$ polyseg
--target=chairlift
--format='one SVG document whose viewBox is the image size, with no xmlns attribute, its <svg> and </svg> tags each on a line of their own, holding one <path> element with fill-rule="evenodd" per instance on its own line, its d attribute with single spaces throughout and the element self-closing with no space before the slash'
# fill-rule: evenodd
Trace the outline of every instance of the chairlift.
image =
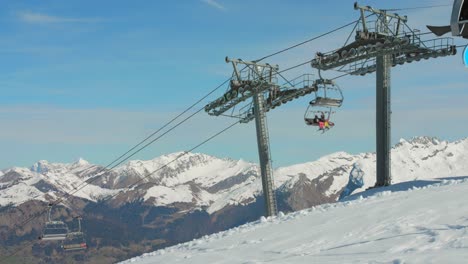
<svg viewBox="0 0 468 264">
<path fill-rule="evenodd" d="M 81 217 L 77 217 L 78 223 L 78 231 L 74 232 L 69 232 L 66 236 L 65 240 L 62 243 L 62 248 L 66 251 L 70 251 L 83 250 L 87 249 L 87 244 L 85 240 L 84 234 L 81 230 Z"/>
<path fill-rule="evenodd" d="M 51 214 L 52 204 L 49 204 L 48 220 L 45 225 L 42 236 L 39 238 L 42 240 L 64 240 L 66 237 L 68 232 L 68 228 L 66 224 L 62 221 L 52 221 L 51 218 Z"/>
<path fill-rule="evenodd" d="M 341 106 L 343 102 L 343 95 L 341 90 L 332 80 L 324 79 L 320 78 L 314 82 L 315 90 L 315 97 L 309 104 L 304 115 L 304 120 L 307 125 L 312 126 L 316 126 L 324 132 L 334 126 L 334 123 L 330 119 L 331 115 L 334 113 L 333 108 L 337 108 Z M 320 77 L 320 71 L 319 74 Z"/>
</svg>

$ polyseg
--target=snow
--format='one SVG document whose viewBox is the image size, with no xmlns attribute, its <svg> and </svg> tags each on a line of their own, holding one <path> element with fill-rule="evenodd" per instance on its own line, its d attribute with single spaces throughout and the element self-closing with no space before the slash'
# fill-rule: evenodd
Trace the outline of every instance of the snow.
<svg viewBox="0 0 468 264">
<path fill-rule="evenodd" d="M 459 178 L 425 181 L 410 181 L 353 195 L 343 202 L 327 204 L 288 214 L 279 213 L 277 217 L 262 218 L 255 222 L 185 243 L 150 253 L 122 262 L 142 264 L 153 263 L 217 263 L 221 264 L 236 263 L 393 263 L 464 263 L 468 257 L 468 176 Z"/>
<path fill-rule="evenodd" d="M 232 189 L 215 194 L 217 196 L 213 198 L 214 202 L 205 210 L 210 214 L 215 212 L 223 208 L 228 205 L 236 205 L 240 204 L 244 205 L 248 203 L 243 203 L 243 201 L 251 201 L 257 196 L 261 194 L 262 185 L 260 181 L 256 179 L 252 179 L 248 182 L 245 182 L 242 188 L 238 188 Z"/>
<path fill-rule="evenodd" d="M 192 196 L 190 193 L 189 186 L 185 185 L 180 185 L 175 187 L 155 186 L 150 188 L 146 193 L 144 197 L 145 200 L 149 199 L 154 196 L 155 200 L 155 204 L 162 205 L 169 205 L 176 202 L 183 202 L 190 203 L 192 200 Z"/>
<path fill-rule="evenodd" d="M 37 200 L 46 201 L 42 196 L 43 193 L 38 190 L 35 188 L 28 188 L 27 183 L 22 183 L 12 187 L 2 190 L 0 202 L 0 206 L 4 206 L 12 204 L 20 204 L 26 202 L 30 200 L 30 197 L 36 197 Z"/>
</svg>

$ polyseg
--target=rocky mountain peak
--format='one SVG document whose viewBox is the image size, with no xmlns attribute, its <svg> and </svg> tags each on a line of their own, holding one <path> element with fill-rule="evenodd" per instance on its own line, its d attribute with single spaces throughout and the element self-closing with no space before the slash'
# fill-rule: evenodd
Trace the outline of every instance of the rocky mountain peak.
<svg viewBox="0 0 468 264">
<path fill-rule="evenodd" d="M 77 161 L 72 164 L 72 165 L 77 166 L 85 166 L 90 165 L 90 163 L 82 158 L 80 157 Z"/>
<path fill-rule="evenodd" d="M 40 160 L 31 166 L 30 170 L 34 172 L 41 173 L 47 173 L 51 167 L 49 162 L 46 160 Z"/>
<path fill-rule="evenodd" d="M 428 146 L 433 145 L 438 145 L 443 142 L 444 141 L 442 141 L 436 137 L 422 136 L 418 137 L 414 137 L 408 141 L 411 144 L 416 145 L 416 144 L 420 145 L 424 145 Z"/>
</svg>

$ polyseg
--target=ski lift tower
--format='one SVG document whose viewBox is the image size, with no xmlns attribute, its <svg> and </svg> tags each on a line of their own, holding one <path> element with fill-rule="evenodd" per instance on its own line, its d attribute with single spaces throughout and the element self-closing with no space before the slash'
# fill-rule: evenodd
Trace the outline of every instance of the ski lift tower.
<svg viewBox="0 0 468 264">
<path fill-rule="evenodd" d="M 240 59 L 231 59 L 226 57 L 225 61 L 232 64 L 234 70 L 232 76 L 225 93 L 220 97 L 205 106 L 205 110 L 209 115 L 216 116 L 226 116 L 239 119 L 240 123 L 247 123 L 255 119 L 260 166 L 262 181 L 263 192 L 265 199 L 266 216 L 272 216 L 277 214 L 277 206 L 274 191 L 274 185 L 269 140 L 266 112 L 295 99 L 313 92 L 317 89 L 310 74 L 304 74 L 295 79 L 290 81 L 285 79 L 278 70 L 278 65 L 263 64 L 253 61 L 244 61 Z M 278 85 L 278 75 L 286 81 L 286 85 Z"/>
<path fill-rule="evenodd" d="M 376 148 L 377 158 L 376 183 L 375 187 L 391 185 L 391 104 L 390 89 L 391 80 L 390 75 L 392 67 L 425 59 L 436 58 L 456 54 L 456 49 L 452 38 L 441 38 L 426 40 L 421 39 L 422 34 L 417 30 L 412 30 L 406 23 L 408 17 L 390 13 L 386 10 L 375 9 L 369 6 L 360 6 L 355 2 L 354 9 L 360 11 L 360 18 L 355 29 L 355 40 L 334 51 L 323 53 L 317 53 L 315 57 L 311 62 L 311 66 L 319 70 L 328 70 L 333 69 L 353 75 L 363 75 L 376 72 Z M 377 19 L 368 21 L 369 16 Z"/>
</svg>

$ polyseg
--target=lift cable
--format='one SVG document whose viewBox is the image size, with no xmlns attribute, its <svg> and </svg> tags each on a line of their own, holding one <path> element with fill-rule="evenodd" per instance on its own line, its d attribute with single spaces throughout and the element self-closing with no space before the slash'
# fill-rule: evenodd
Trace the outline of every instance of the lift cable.
<svg viewBox="0 0 468 264">
<path fill-rule="evenodd" d="M 267 58 L 274 56 L 292 49 L 300 46 L 318 39 L 335 32 L 347 27 L 359 21 L 359 19 L 351 22 L 342 26 L 322 34 L 309 39 L 294 45 L 268 55 L 256 60 L 253 61 L 255 62 L 259 62 Z"/>
<path fill-rule="evenodd" d="M 446 4 L 442 5 L 430 5 L 426 6 L 412 7 L 405 8 L 389 9 L 383 9 L 381 10 L 388 11 L 397 11 L 408 10 L 423 9 L 434 8 L 443 7 L 454 6 L 451 4 Z"/>
<path fill-rule="evenodd" d="M 355 25 L 352 30 L 348 36 L 348 38 L 346 40 L 344 45 L 342 46 L 345 47 L 347 45 L 352 35 L 352 34 L 356 29 L 360 22 L 360 20 L 357 20 L 355 24 Z M 372 15 L 369 15 L 365 18 L 367 18 Z"/>
</svg>

